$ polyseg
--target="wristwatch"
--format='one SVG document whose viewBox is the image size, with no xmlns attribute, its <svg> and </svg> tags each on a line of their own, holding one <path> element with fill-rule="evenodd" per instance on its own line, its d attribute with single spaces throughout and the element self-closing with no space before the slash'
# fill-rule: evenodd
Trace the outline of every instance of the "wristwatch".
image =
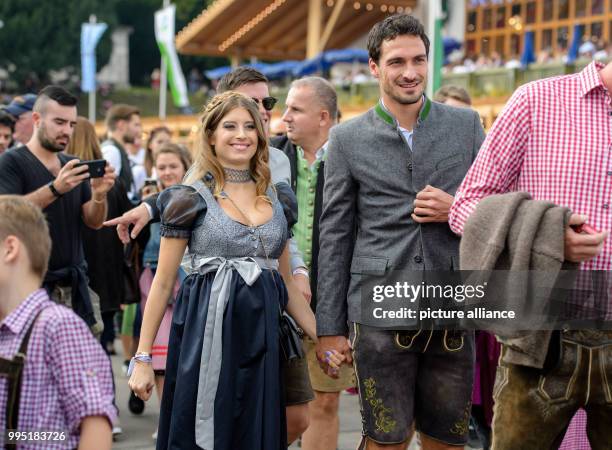
<svg viewBox="0 0 612 450">
<path fill-rule="evenodd" d="M 62 194 L 55 188 L 53 184 L 55 180 L 52 181 L 47 184 L 47 185 L 55 197 L 58 198 L 62 197 L 63 194 Z"/>
</svg>

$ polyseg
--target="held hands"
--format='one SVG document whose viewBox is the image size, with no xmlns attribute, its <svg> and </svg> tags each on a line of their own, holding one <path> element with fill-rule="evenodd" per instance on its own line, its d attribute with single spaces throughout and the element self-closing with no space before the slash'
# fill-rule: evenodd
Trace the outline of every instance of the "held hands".
<svg viewBox="0 0 612 450">
<path fill-rule="evenodd" d="M 565 232 L 565 243 L 564 251 L 566 260 L 578 263 L 587 261 L 597 256 L 602 250 L 605 241 L 609 235 L 608 231 L 599 232 L 590 234 L 576 232 L 571 226 L 581 225 L 586 223 L 588 217 L 576 214 L 572 214 L 569 221 L 569 225 Z"/>
<path fill-rule="evenodd" d="M 129 387 L 136 395 L 136 396 L 145 401 L 150 399 L 154 385 L 154 372 L 151 364 L 136 361 L 133 372 L 128 382 Z"/>
<path fill-rule="evenodd" d="M 418 223 L 424 223 L 439 222 L 444 223 L 448 222 L 449 211 L 454 199 L 453 196 L 433 186 L 427 185 L 424 189 L 417 194 L 414 204 L 414 210 L 411 218 Z"/>
<path fill-rule="evenodd" d="M 344 336 L 320 336 L 316 348 L 316 353 L 317 359 L 322 370 L 329 376 L 335 379 L 339 378 L 339 369 L 342 363 L 352 364 L 351 348 L 348 339 Z"/>
<path fill-rule="evenodd" d="M 128 211 L 121 216 L 105 222 L 102 224 L 108 227 L 117 226 L 117 233 L 120 239 L 124 244 L 128 244 L 130 241 L 130 235 L 128 232 L 128 227 L 133 224 L 133 228 L 131 234 L 131 238 L 135 239 L 144 227 L 151 219 L 147 207 L 143 204 L 142 204 Z"/>
<path fill-rule="evenodd" d="M 108 192 L 110 191 L 114 184 L 117 176 L 114 169 L 111 165 L 107 164 L 105 167 L 105 172 L 103 177 L 97 178 L 92 178 L 91 181 L 92 193 L 94 197 L 101 198 L 105 197 Z"/>
</svg>

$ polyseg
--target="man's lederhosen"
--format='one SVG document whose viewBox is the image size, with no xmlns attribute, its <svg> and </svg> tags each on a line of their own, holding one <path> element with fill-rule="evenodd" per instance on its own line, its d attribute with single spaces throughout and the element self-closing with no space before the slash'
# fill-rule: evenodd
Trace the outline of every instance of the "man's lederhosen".
<svg viewBox="0 0 612 450">
<path fill-rule="evenodd" d="M 33 328 L 42 310 L 41 310 L 31 323 L 20 345 L 19 349 L 12 359 L 0 358 L 0 376 L 7 378 L 8 394 L 5 415 L 6 419 L 5 426 L 5 430 L 19 430 L 18 425 L 21 387 L 28 345 Z M 17 448 L 15 443 L 5 443 L 5 450 L 14 450 Z M 8 438 L 5 432 L 5 438 Z"/>
</svg>

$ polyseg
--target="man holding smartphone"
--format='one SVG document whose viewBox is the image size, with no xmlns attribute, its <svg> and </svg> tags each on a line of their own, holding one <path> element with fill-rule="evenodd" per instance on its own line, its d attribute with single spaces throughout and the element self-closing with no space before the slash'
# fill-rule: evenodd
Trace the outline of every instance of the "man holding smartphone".
<svg viewBox="0 0 612 450">
<path fill-rule="evenodd" d="M 79 159 L 61 153 L 69 143 L 77 117 L 77 98 L 59 86 L 48 86 L 40 92 L 33 109 L 34 133 L 27 144 L 0 155 L 0 194 L 13 194 L 20 195 L 42 208 L 47 218 L 53 245 L 49 265 L 44 284 L 53 300 L 71 307 L 87 324 L 95 334 L 101 332 L 102 328 L 97 297 L 89 290 L 81 236 L 82 223 L 93 229 L 99 229 L 106 217 L 107 211 L 106 194 L 113 186 L 115 179 L 114 169 L 107 165 L 103 176 L 86 183 L 90 176 L 87 164 L 78 166 Z"/>
</svg>

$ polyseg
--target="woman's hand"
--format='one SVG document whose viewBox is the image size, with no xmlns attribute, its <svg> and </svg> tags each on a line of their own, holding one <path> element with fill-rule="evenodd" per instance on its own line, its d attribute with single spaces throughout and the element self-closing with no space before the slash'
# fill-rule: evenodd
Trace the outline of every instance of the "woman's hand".
<svg viewBox="0 0 612 450">
<path fill-rule="evenodd" d="M 339 375 L 340 366 L 346 361 L 346 356 L 340 353 L 335 350 L 325 351 L 324 365 L 321 366 L 325 373 L 332 378 L 337 379 Z"/>
<path fill-rule="evenodd" d="M 153 388 L 155 385 L 154 372 L 152 368 L 152 364 L 136 361 L 135 363 L 133 372 L 129 380 L 128 384 L 130 388 L 136 395 L 136 396 L 145 401 L 149 399 L 152 393 Z"/>
</svg>

